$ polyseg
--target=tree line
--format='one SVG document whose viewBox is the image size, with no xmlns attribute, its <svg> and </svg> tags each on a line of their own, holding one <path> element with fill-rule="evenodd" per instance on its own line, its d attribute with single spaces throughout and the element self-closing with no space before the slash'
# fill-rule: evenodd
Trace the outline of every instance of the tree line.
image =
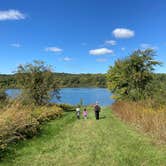
<svg viewBox="0 0 166 166">
<path fill-rule="evenodd" d="M 53 76 L 56 80 L 56 81 L 60 88 L 71 87 L 97 87 L 106 88 L 106 74 L 78 74 L 60 73 L 54 73 Z M 10 74 L 6 75 L 4 74 L 0 74 L 0 87 L 3 88 L 7 89 L 8 88 L 17 88 L 19 87 L 18 83 L 18 79 L 17 74 Z"/>
</svg>

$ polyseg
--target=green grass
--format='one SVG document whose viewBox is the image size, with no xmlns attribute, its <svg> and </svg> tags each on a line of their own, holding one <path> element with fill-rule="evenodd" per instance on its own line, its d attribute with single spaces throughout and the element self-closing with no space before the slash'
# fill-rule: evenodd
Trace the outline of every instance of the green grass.
<svg viewBox="0 0 166 166">
<path fill-rule="evenodd" d="M 98 121 L 95 120 L 94 115 L 92 110 L 89 111 L 89 119 L 85 120 L 84 119 L 78 120 L 75 119 L 75 113 L 66 113 L 64 117 L 60 119 L 52 121 L 43 127 L 41 134 L 33 139 L 24 141 L 15 146 L 16 151 L 12 154 L 9 154 L 0 164 L 0 166 L 93 166 L 138 166 L 142 165 L 151 166 L 166 166 L 166 149 L 153 145 L 151 139 L 140 134 L 133 129 L 126 125 L 113 115 L 109 108 L 105 108 L 101 113 L 101 119 Z"/>
</svg>

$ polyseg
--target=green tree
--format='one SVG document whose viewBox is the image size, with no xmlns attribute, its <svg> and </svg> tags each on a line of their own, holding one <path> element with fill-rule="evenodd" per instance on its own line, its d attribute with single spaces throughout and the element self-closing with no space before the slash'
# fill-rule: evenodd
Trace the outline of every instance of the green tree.
<svg viewBox="0 0 166 166">
<path fill-rule="evenodd" d="M 150 49 L 145 49 L 147 50 L 138 50 L 133 52 L 130 56 L 125 58 L 121 60 L 117 60 L 114 65 L 115 66 L 111 66 L 107 74 L 108 88 L 112 91 L 113 95 L 113 97 L 117 100 L 124 100 L 126 99 L 135 101 L 143 99 L 151 95 L 151 89 L 149 85 L 149 84 L 153 79 L 153 74 L 154 66 L 160 64 L 160 62 L 154 60 L 155 53 L 154 50 Z"/>
<path fill-rule="evenodd" d="M 53 73 L 51 66 L 45 65 L 46 64 L 42 61 L 35 61 L 31 64 L 21 65 L 18 66 L 17 71 L 17 77 L 19 84 L 19 85 L 22 90 L 26 100 L 35 104 L 36 105 L 42 105 L 48 103 L 52 96 L 54 96 L 58 99 L 60 98 L 59 93 L 59 89 L 57 85 L 56 79 Z"/>
</svg>

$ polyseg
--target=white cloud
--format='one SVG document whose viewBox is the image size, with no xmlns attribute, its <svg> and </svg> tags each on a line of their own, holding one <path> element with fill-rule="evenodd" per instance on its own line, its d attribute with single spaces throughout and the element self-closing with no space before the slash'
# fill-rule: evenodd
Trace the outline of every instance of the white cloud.
<svg viewBox="0 0 166 166">
<path fill-rule="evenodd" d="M 18 43 L 14 43 L 10 45 L 13 47 L 20 48 L 22 46 Z"/>
<path fill-rule="evenodd" d="M 146 43 L 142 43 L 141 45 L 140 43 L 140 47 L 143 49 L 147 49 L 150 48 L 156 50 L 160 49 L 156 46 L 154 46 L 150 44 Z"/>
<path fill-rule="evenodd" d="M 9 20 L 16 20 L 25 19 L 26 18 L 25 14 L 24 14 L 17 10 L 9 9 L 11 10 L 0 11 L 0 21 Z"/>
<path fill-rule="evenodd" d="M 127 48 L 123 47 L 121 49 L 122 51 L 126 51 L 124 50 Z"/>
<path fill-rule="evenodd" d="M 94 49 L 89 51 L 89 54 L 94 55 L 100 55 L 109 54 L 113 54 L 113 50 L 112 50 L 105 48 L 100 48 L 98 49 Z"/>
<path fill-rule="evenodd" d="M 106 62 L 108 60 L 105 58 L 100 58 L 95 60 L 98 62 Z"/>
<path fill-rule="evenodd" d="M 118 43 L 114 40 L 109 40 L 105 41 L 105 44 L 112 45 L 113 46 L 117 44 Z"/>
<path fill-rule="evenodd" d="M 68 62 L 72 60 L 72 58 L 66 57 L 64 57 L 63 60 L 64 61 Z"/>
<path fill-rule="evenodd" d="M 60 48 L 56 47 L 48 47 L 44 49 L 46 50 L 44 51 L 50 52 L 54 52 L 55 53 L 64 51 Z"/>
<path fill-rule="evenodd" d="M 116 28 L 116 29 L 112 31 L 114 32 L 112 32 L 115 38 L 129 38 L 134 37 L 135 33 L 133 30 L 122 28 Z"/>
</svg>

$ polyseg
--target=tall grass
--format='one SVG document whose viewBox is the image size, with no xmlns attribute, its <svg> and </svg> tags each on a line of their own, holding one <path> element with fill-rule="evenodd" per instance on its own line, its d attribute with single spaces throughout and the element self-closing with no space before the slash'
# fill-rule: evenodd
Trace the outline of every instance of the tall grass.
<svg viewBox="0 0 166 166">
<path fill-rule="evenodd" d="M 125 121 L 133 124 L 145 132 L 150 134 L 158 139 L 158 142 L 166 142 L 166 106 L 165 106 L 154 108 L 152 103 L 150 102 L 116 102 L 116 103 L 112 105 L 112 108 L 115 113 L 123 120 Z"/>
<path fill-rule="evenodd" d="M 12 102 L 7 105 L 7 106 L 0 110 L 0 158 L 3 154 L 3 152 L 7 150 L 9 144 L 15 142 L 16 142 L 21 139 L 31 138 L 32 137 L 37 134 L 40 128 L 40 124 L 46 121 L 53 119 L 62 115 L 62 109 L 56 106 L 56 105 L 37 107 L 32 106 L 34 105 L 26 106 L 25 106 L 16 101 L 17 102 Z"/>
</svg>

